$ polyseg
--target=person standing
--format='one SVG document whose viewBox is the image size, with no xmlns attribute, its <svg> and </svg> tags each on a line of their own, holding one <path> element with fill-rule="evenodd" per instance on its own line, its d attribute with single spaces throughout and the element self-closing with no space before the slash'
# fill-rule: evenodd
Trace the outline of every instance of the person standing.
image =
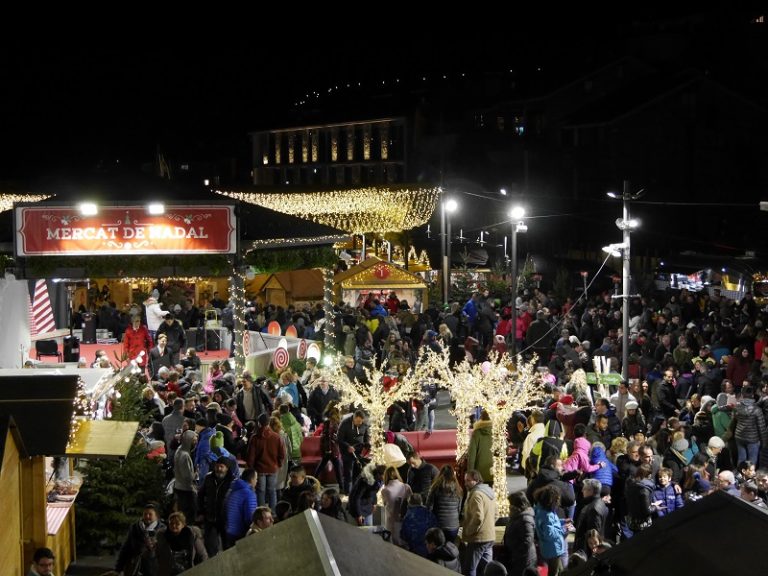
<svg viewBox="0 0 768 576">
<path fill-rule="evenodd" d="M 138 366 L 142 369 L 146 367 L 149 357 L 149 352 L 154 346 L 153 340 L 147 327 L 141 323 L 141 317 L 136 315 L 131 318 L 131 325 L 127 327 L 123 335 L 123 350 L 127 357 L 128 361 L 135 359 Z"/>
<path fill-rule="evenodd" d="M 475 576 L 483 571 L 486 564 L 492 560 L 492 550 L 495 539 L 495 528 L 496 504 L 494 492 L 483 480 L 481 473 L 476 470 L 469 470 L 465 475 L 465 485 L 468 490 L 462 527 L 462 539 L 466 544 L 462 557 L 462 575 L 467 576 Z"/>
<path fill-rule="evenodd" d="M 225 549 L 232 547 L 236 541 L 246 536 L 251 524 L 253 514 L 258 505 L 254 489 L 256 485 L 256 471 L 252 468 L 247 468 L 242 473 L 240 477 L 232 482 L 230 489 L 225 499 L 224 505 L 226 521 L 226 538 L 224 544 Z"/>
<path fill-rule="evenodd" d="M 173 366 L 179 363 L 180 355 L 180 350 L 186 346 L 186 336 L 184 328 L 181 323 L 177 321 L 172 313 L 168 312 L 164 317 L 164 322 L 157 328 L 157 336 L 164 335 L 167 337 L 167 345 L 171 352 Z"/>
<path fill-rule="evenodd" d="M 198 496 L 198 509 L 201 513 L 204 529 L 204 542 L 209 557 L 215 556 L 221 550 L 221 537 L 225 535 L 224 501 L 233 480 L 233 475 L 231 471 L 231 460 L 226 457 L 220 457 L 213 465 L 213 470 L 206 475 Z"/>
<path fill-rule="evenodd" d="M 129 527 L 128 532 L 119 552 L 115 567 L 115 571 L 121 574 L 138 574 L 150 576 L 156 576 L 158 569 L 156 551 L 158 533 L 166 529 L 165 525 L 158 517 L 156 506 L 150 502 L 143 507 L 142 518 Z M 45 576 L 42 572 L 39 576 Z"/>
<path fill-rule="evenodd" d="M 493 486 L 493 466 L 492 443 L 492 423 L 488 414 L 485 410 L 482 410 L 479 420 L 474 424 L 468 450 L 467 461 L 467 469 L 471 470 L 474 469 L 478 470 L 489 486 Z"/>
<path fill-rule="evenodd" d="M 149 355 L 149 370 L 150 376 L 153 380 L 157 380 L 160 368 L 164 366 L 170 369 L 174 366 L 173 357 L 171 350 L 168 346 L 167 336 L 163 334 L 157 337 L 157 345 L 150 350 Z"/>
<path fill-rule="evenodd" d="M 274 511 L 277 503 L 277 474 L 286 457 L 285 446 L 280 436 L 271 430 L 269 426 L 269 418 L 265 412 L 259 416 L 257 423 L 257 429 L 249 441 L 246 460 L 249 467 L 255 469 L 258 474 L 258 501 L 267 505 Z"/>
<path fill-rule="evenodd" d="M 560 492 L 555 486 L 550 484 L 541 489 L 537 493 L 537 500 L 534 510 L 536 532 L 539 542 L 541 553 L 547 563 L 549 576 L 557 576 L 562 572 L 567 562 L 567 547 L 565 538 L 568 531 L 556 512 L 560 504 Z"/>
<path fill-rule="evenodd" d="M 403 483 L 397 468 L 389 467 L 385 470 L 383 479 L 384 485 L 382 492 L 382 498 L 385 506 L 386 514 L 386 523 L 385 527 L 391 534 L 392 542 L 399 546 L 403 544 L 400 536 L 400 532 L 402 525 L 404 503 L 408 501 L 412 493 L 411 488 L 408 484 Z"/>
<path fill-rule="evenodd" d="M 338 431 L 338 443 L 342 458 L 344 473 L 343 481 L 344 485 L 341 489 L 348 494 L 356 478 L 355 471 L 355 465 L 362 453 L 363 449 L 370 446 L 370 438 L 368 425 L 364 421 L 365 413 L 360 410 L 356 410 L 352 416 L 348 416 L 341 420 Z"/>
</svg>

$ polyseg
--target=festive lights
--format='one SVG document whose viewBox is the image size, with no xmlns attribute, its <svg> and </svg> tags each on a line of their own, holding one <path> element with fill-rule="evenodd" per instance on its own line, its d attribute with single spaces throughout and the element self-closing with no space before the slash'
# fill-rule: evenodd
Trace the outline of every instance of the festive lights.
<svg viewBox="0 0 768 576">
<path fill-rule="evenodd" d="M 82 378 L 78 377 L 76 395 L 73 401 L 73 411 L 71 419 L 70 429 L 67 447 L 71 447 L 75 441 L 77 433 L 83 421 L 93 419 L 92 399 L 90 395 L 86 392 L 85 383 Z"/>
<path fill-rule="evenodd" d="M 5 193 L 0 195 L 0 213 L 12 209 L 15 203 L 33 203 L 42 201 L 55 196 L 51 194 L 21 194 Z"/>
<path fill-rule="evenodd" d="M 265 239 L 256 240 L 252 242 L 252 249 L 272 247 L 311 245 L 324 244 L 334 244 L 348 241 L 349 237 L 345 235 L 324 235 L 322 236 L 285 238 Z"/>
<path fill-rule="evenodd" d="M 470 364 L 466 359 L 451 372 L 447 367 L 447 353 L 441 354 L 424 350 L 419 370 L 428 370 L 439 375 L 445 386 L 449 389 L 456 404 L 452 413 L 457 417 L 457 459 L 464 455 L 469 445 L 469 415 L 480 407 L 488 413 L 492 424 L 493 477 L 500 481 L 494 481 L 499 516 L 507 516 L 509 511 L 506 490 L 506 482 L 501 480 L 506 478 L 506 463 L 508 443 L 507 434 L 507 423 L 515 411 L 525 409 L 544 396 L 543 382 L 536 378 L 536 356 L 529 363 L 521 363 L 519 355 L 517 369 L 509 354 L 498 355 L 493 351 L 489 356 L 489 360 L 480 364 Z"/>
<path fill-rule="evenodd" d="M 332 354 L 335 346 L 335 330 L 336 316 L 333 305 L 333 295 L 334 273 L 333 269 L 329 268 L 322 268 L 323 278 L 323 288 L 324 294 L 323 301 L 325 317 L 324 330 L 324 347 L 328 354 Z"/>
<path fill-rule="evenodd" d="M 380 233 L 410 229 L 420 226 L 427 222 L 434 212 L 440 192 L 440 188 L 411 188 L 403 186 L 385 186 L 315 192 L 273 193 L 263 193 L 216 190 L 218 194 L 244 202 L 262 206 L 283 213 L 301 217 L 354 234 Z"/>
<path fill-rule="evenodd" d="M 246 315 L 246 295 L 245 290 L 246 276 L 241 270 L 233 269 L 233 275 L 229 280 L 229 302 L 233 305 L 234 327 L 232 334 L 234 342 L 235 375 L 241 376 L 245 368 L 245 352 L 243 346 L 243 335 L 245 330 L 247 330 Z"/>
<path fill-rule="evenodd" d="M 337 355 L 335 363 L 324 373 L 327 379 L 341 395 L 343 404 L 351 404 L 365 411 L 368 415 L 368 420 L 371 442 L 371 458 L 373 462 L 384 464 L 383 451 L 385 443 L 384 432 L 384 425 L 387 415 L 387 411 L 393 403 L 401 401 L 409 401 L 420 394 L 420 384 L 417 379 L 407 377 L 390 386 L 385 388 L 384 381 L 387 366 L 386 362 L 379 367 L 365 368 L 366 377 L 369 383 L 362 383 L 355 380 L 351 381 L 341 370 L 343 363 L 343 357 Z"/>
</svg>

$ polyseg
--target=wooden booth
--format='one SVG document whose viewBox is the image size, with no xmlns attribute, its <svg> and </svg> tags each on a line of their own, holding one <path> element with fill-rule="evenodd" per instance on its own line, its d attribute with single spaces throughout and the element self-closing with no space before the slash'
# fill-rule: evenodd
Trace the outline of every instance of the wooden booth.
<svg viewBox="0 0 768 576">
<path fill-rule="evenodd" d="M 334 294 L 337 301 L 342 301 L 352 306 L 360 306 L 371 292 L 383 304 L 391 292 L 395 292 L 400 301 L 407 301 L 411 309 L 415 312 L 419 312 L 427 308 L 428 302 L 428 291 L 426 282 L 422 277 L 376 257 L 372 257 L 334 276 Z"/>
</svg>

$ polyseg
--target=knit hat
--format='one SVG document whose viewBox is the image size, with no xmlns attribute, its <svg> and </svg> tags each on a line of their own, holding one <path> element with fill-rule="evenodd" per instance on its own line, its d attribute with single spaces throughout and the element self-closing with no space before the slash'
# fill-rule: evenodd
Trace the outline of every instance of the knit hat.
<svg viewBox="0 0 768 576">
<path fill-rule="evenodd" d="M 572 405 L 574 400 L 573 396 L 569 394 L 565 394 L 561 396 L 560 401 L 563 404 L 568 405 Z"/>
<path fill-rule="evenodd" d="M 702 408 L 704 407 L 708 404 L 712 402 L 714 402 L 714 400 L 711 396 L 707 395 L 705 395 L 701 397 L 701 404 Z"/>
<path fill-rule="evenodd" d="M 627 410 L 634 410 L 638 409 L 639 405 L 636 401 L 628 401 L 625 406 L 626 411 Z"/>
<path fill-rule="evenodd" d="M 216 431 L 216 433 L 210 437 L 210 445 L 211 449 L 218 448 L 224 448 L 224 437 L 222 431 Z"/>
<path fill-rule="evenodd" d="M 686 451 L 689 447 L 689 442 L 684 437 L 673 442 L 672 446 L 674 450 L 681 453 Z"/>
<path fill-rule="evenodd" d="M 720 437 L 716 436 L 712 436 L 709 440 L 708 443 L 708 447 L 711 448 L 715 448 L 715 449 L 719 448 L 721 449 L 725 447 L 725 443 Z"/>
<path fill-rule="evenodd" d="M 506 567 L 498 561 L 492 561 L 488 563 L 487 562 L 484 572 L 483 571 L 484 576 L 507 576 L 508 573 Z"/>
<path fill-rule="evenodd" d="M 718 407 L 721 408 L 725 407 L 727 403 L 728 397 L 728 395 L 724 392 L 720 392 L 717 396 L 716 402 Z"/>
</svg>

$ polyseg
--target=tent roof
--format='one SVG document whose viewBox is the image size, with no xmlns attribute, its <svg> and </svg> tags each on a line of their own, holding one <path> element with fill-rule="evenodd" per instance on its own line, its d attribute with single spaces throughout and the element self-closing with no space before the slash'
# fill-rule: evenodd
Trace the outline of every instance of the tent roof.
<svg viewBox="0 0 768 576">
<path fill-rule="evenodd" d="M 255 275 L 252 286 L 256 288 L 256 292 L 262 292 L 267 288 L 274 288 L 277 283 L 289 294 L 293 300 L 323 299 L 323 276 L 321 271 L 316 269 L 300 270 Z"/>
<path fill-rule="evenodd" d="M 658 576 L 689 574 L 757 574 L 755 548 L 747 543 L 757 543 L 759 538 L 768 528 L 768 512 L 722 491 L 718 491 L 654 522 L 652 527 L 590 561 L 585 566 L 568 572 L 569 576 L 586 576 L 594 573 L 626 576 L 651 574 Z"/>
<path fill-rule="evenodd" d="M 333 284 L 340 285 L 344 289 L 375 287 L 388 288 L 427 288 L 423 278 L 407 271 L 389 262 L 384 261 L 376 257 L 371 257 L 345 271 L 335 275 Z"/>
<path fill-rule="evenodd" d="M 349 576 L 389 576 L 393 574 L 418 574 L 422 576 L 446 576 L 455 573 L 410 552 L 386 542 L 379 536 L 365 530 L 308 509 L 303 514 L 297 515 L 277 524 L 265 531 L 239 540 L 234 547 L 219 554 L 185 573 L 189 576 L 199 576 L 225 574 L 236 574 L 244 576 L 263 574 L 266 566 L 273 574 L 300 574 Z"/>
</svg>

